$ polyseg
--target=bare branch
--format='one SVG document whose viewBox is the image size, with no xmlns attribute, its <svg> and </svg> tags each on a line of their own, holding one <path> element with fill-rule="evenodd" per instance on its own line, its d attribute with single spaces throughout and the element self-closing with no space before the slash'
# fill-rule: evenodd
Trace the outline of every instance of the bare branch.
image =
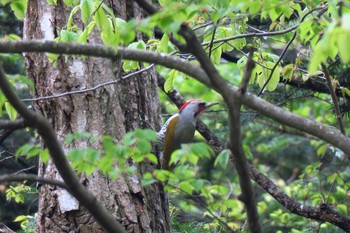
<svg viewBox="0 0 350 233">
<path fill-rule="evenodd" d="M 91 91 L 93 91 L 108 85 L 112 85 L 118 83 L 120 80 L 121 79 L 123 80 L 141 73 L 146 71 L 150 69 L 155 65 L 152 64 L 144 68 L 131 73 L 124 76 L 117 80 L 114 80 L 102 83 L 90 88 L 80 90 L 76 90 L 54 95 L 27 99 L 23 99 L 21 100 L 25 102 L 34 101 L 38 101 L 51 99 L 56 98 L 63 97 L 68 95 L 81 94 Z M 1 129 L 1 125 L 0 123 L 0 127 Z"/>
<path fill-rule="evenodd" d="M 215 38 L 216 31 L 219 25 L 221 19 L 218 19 L 215 25 L 214 24 L 214 29 L 212 33 L 212 37 L 209 44 L 209 52 L 208 57 L 211 58 L 211 56 L 213 48 L 214 43 L 213 42 Z"/>
<path fill-rule="evenodd" d="M 246 90 L 249 83 L 250 78 L 252 74 L 252 72 L 255 66 L 255 64 L 253 60 L 254 48 L 252 47 L 251 46 L 250 51 L 248 57 L 247 62 L 245 66 L 244 73 L 241 84 L 239 89 L 242 95 L 245 94 Z"/>
<path fill-rule="evenodd" d="M 270 180 L 263 174 L 258 172 L 254 167 L 250 165 L 250 172 L 251 178 L 265 190 L 281 204 L 287 209 L 291 212 L 300 216 L 301 216 L 319 221 L 326 221 L 335 225 L 342 229 L 346 232 L 350 232 L 350 218 L 344 216 L 332 209 L 329 205 L 324 203 L 318 208 L 313 207 L 302 204 L 293 199 L 286 194 L 282 191 Z"/>
<path fill-rule="evenodd" d="M 0 129 L 4 129 L 14 131 L 12 130 L 22 129 L 27 127 L 27 123 L 22 119 L 19 119 L 14 121 L 4 120 L 0 120 Z"/>
<path fill-rule="evenodd" d="M 106 47 L 102 45 L 83 44 L 63 42 L 45 41 L 30 40 L 26 41 L 0 41 L 0 53 L 12 53 L 35 52 L 46 52 L 59 54 L 78 55 L 83 55 L 108 58 L 113 59 L 124 59 L 152 63 L 164 66 L 172 69 L 176 69 L 198 79 L 201 82 L 208 85 L 209 81 L 204 71 L 198 66 L 191 64 L 186 60 L 165 54 L 150 51 L 120 47 L 117 52 L 111 47 Z"/>
<path fill-rule="evenodd" d="M 335 112 L 339 127 L 339 129 L 341 132 L 341 133 L 345 135 L 345 128 L 340 109 L 338 100 L 334 89 L 332 83 L 330 75 L 328 70 L 324 63 L 321 63 L 321 66 L 325 77 L 327 82 L 328 89 L 332 99 Z"/>
<path fill-rule="evenodd" d="M 68 188 L 64 182 L 57 180 L 44 177 L 36 176 L 38 175 L 29 174 L 21 173 L 23 174 L 9 175 L 1 175 L 0 178 L 0 184 L 11 182 L 20 182 L 27 181 L 36 182 L 44 184 L 52 185 L 66 189 L 69 191 Z"/>
<path fill-rule="evenodd" d="M 86 207 L 95 218 L 99 222 L 103 228 L 109 232 L 126 232 L 119 223 L 118 223 L 96 199 L 94 195 L 81 184 L 77 176 L 72 169 L 52 127 L 50 123 L 43 116 L 28 109 L 27 107 L 14 92 L 6 77 L 2 66 L 0 66 L 0 86 L 2 91 L 10 103 L 17 111 L 27 121 L 29 126 L 36 129 L 44 141 L 45 145 L 48 149 L 58 171 L 65 182 L 69 191 L 82 205 Z"/>
<path fill-rule="evenodd" d="M 288 33 L 295 30 L 300 26 L 298 25 L 294 25 L 296 26 L 293 26 L 284 30 L 268 32 L 256 33 L 249 33 L 236 35 L 215 40 L 214 39 L 212 43 L 228 42 L 229 41 L 241 38 L 260 37 L 270 36 L 281 35 Z M 206 42 L 201 44 L 204 46 L 209 45 L 210 42 Z"/>
</svg>

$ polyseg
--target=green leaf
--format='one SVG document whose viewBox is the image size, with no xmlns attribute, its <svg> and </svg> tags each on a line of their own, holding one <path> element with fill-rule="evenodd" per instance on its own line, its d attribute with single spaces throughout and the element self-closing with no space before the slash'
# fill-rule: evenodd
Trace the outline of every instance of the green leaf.
<svg viewBox="0 0 350 233">
<path fill-rule="evenodd" d="M 180 183 L 179 182 L 178 186 L 181 190 L 187 194 L 192 194 L 192 193 L 194 189 L 192 185 L 187 181 L 184 181 Z"/>
<path fill-rule="evenodd" d="M 2 117 L 3 113 L 3 108 L 4 104 L 8 101 L 7 100 L 4 94 L 0 91 L 0 117 Z"/>
<path fill-rule="evenodd" d="M 146 153 L 146 158 L 152 162 L 152 163 L 157 164 L 158 164 L 158 159 L 154 154 L 150 153 L 148 153 L 147 155 Z"/>
<path fill-rule="evenodd" d="M 113 167 L 113 159 L 109 156 L 103 156 L 102 158 L 97 161 L 97 165 L 100 170 L 104 173 L 109 173 L 107 172 L 111 170 L 112 169 L 117 169 Z"/>
<path fill-rule="evenodd" d="M 108 34 L 111 29 L 110 21 L 109 21 L 107 16 L 103 9 L 104 8 L 99 7 L 98 9 L 93 16 L 93 18 L 97 26 L 101 33 L 103 33 L 103 32 Z"/>
<path fill-rule="evenodd" d="M 127 146 L 130 146 L 136 143 L 136 138 L 134 136 L 134 132 L 127 132 L 123 137 L 123 144 Z"/>
<path fill-rule="evenodd" d="M 199 156 L 193 153 L 189 153 L 188 155 L 187 153 L 187 158 L 190 163 L 194 165 L 196 165 L 199 159 Z"/>
<path fill-rule="evenodd" d="M 32 151 L 37 149 L 37 146 L 33 144 L 26 144 L 22 146 L 16 151 L 16 158 L 18 158 L 18 156 L 24 155 L 28 155 L 30 153 L 33 155 L 33 152 L 30 151 Z"/>
<path fill-rule="evenodd" d="M 256 71 L 257 79 L 256 81 L 261 89 L 267 81 L 271 73 L 272 72 L 268 69 L 260 66 L 256 66 L 254 70 L 255 73 Z M 279 69 L 277 66 L 266 87 L 266 90 L 271 91 L 272 91 L 276 89 L 279 82 L 280 77 L 279 73 Z M 273 62 L 268 61 L 263 64 L 267 66 L 267 67 L 271 68 L 274 66 L 274 62 Z"/>
<path fill-rule="evenodd" d="M 157 132 L 151 129 L 143 129 L 144 135 L 149 141 L 153 141 L 154 142 L 158 141 L 158 137 Z"/>
<path fill-rule="evenodd" d="M 68 42 L 76 42 L 78 40 L 79 36 L 78 34 L 72 31 L 65 30 L 61 30 L 60 35 L 60 37 L 61 41 Z"/>
<path fill-rule="evenodd" d="M 219 165 L 224 168 L 226 168 L 228 164 L 229 160 L 230 154 L 228 150 L 223 150 L 217 157 L 215 160 L 214 165 L 216 168 Z"/>
<path fill-rule="evenodd" d="M 141 181 L 141 185 L 144 187 L 145 186 L 147 186 L 156 182 L 157 180 L 153 178 L 153 175 L 152 174 L 148 172 L 149 173 L 144 174 L 144 175 Z"/>
<path fill-rule="evenodd" d="M 14 107 L 8 102 L 5 102 L 5 108 L 6 112 L 8 115 L 10 119 L 10 120 L 14 120 L 16 119 L 18 114 Z"/>
<path fill-rule="evenodd" d="M 174 69 L 172 70 L 168 73 L 168 74 L 166 78 L 166 81 L 164 85 L 164 91 L 167 93 L 173 91 L 173 88 L 176 76 L 178 75 L 178 71 Z"/>
<path fill-rule="evenodd" d="M 46 1 L 50 4 L 57 5 L 57 0 L 48 0 Z"/>
<path fill-rule="evenodd" d="M 196 179 L 191 183 L 193 187 L 196 192 L 200 192 L 200 191 L 204 185 L 204 183 L 205 183 L 203 179 Z"/>
<path fill-rule="evenodd" d="M 79 9 L 79 6 L 75 6 L 71 11 L 67 22 L 67 30 L 69 30 L 69 32 L 72 28 L 72 26 L 73 18 L 76 13 Z"/>
<path fill-rule="evenodd" d="M 135 152 L 132 154 L 132 156 L 133 160 L 138 163 L 142 162 L 144 159 L 143 155 L 139 153 Z"/>
<path fill-rule="evenodd" d="M 39 156 L 40 156 L 41 161 L 45 164 L 47 163 L 50 157 L 50 155 L 48 150 L 47 148 L 41 151 L 40 152 Z"/>
<path fill-rule="evenodd" d="M 169 177 L 170 177 L 172 173 L 170 171 L 164 170 L 155 170 L 154 175 L 155 173 L 155 177 L 159 180 L 163 182 L 167 181 Z"/>
<path fill-rule="evenodd" d="M 338 34 L 337 37 L 337 45 L 339 53 L 339 55 L 343 63 L 349 63 L 350 61 L 350 44 L 348 40 L 350 36 L 350 31 L 346 31 L 344 30 L 343 32 Z"/>
<path fill-rule="evenodd" d="M 69 7 L 78 5 L 79 4 L 79 0 L 63 0 L 64 4 Z M 54 0 L 55 4 L 57 4 L 57 0 Z"/>
<path fill-rule="evenodd" d="M 12 0 L 11 3 L 10 7 L 14 12 L 15 16 L 19 19 L 23 19 L 27 10 L 27 8 L 28 0 Z"/>
<path fill-rule="evenodd" d="M 81 150 L 77 148 L 73 149 L 67 153 L 67 157 L 72 161 L 76 161 L 81 160 L 84 156 Z"/>
<path fill-rule="evenodd" d="M 341 214 L 347 215 L 348 211 L 347 206 L 343 204 L 339 204 L 335 207 L 340 211 Z"/>
<path fill-rule="evenodd" d="M 331 184 L 337 179 L 338 174 L 336 173 L 333 174 L 327 177 L 327 181 L 330 185 Z"/>
<path fill-rule="evenodd" d="M 203 142 L 201 142 L 197 143 L 191 144 L 191 151 L 196 155 L 201 158 L 207 157 L 205 158 L 210 158 L 212 154 L 214 154 L 213 150 L 212 149 L 208 144 Z"/>
<path fill-rule="evenodd" d="M 88 24 L 90 25 L 88 25 L 80 36 L 78 40 L 78 42 L 85 43 L 87 42 L 87 37 L 89 36 L 95 25 L 95 22 L 93 21 Z"/>
<path fill-rule="evenodd" d="M 216 47 L 218 48 L 213 48 L 211 55 L 211 59 L 215 65 L 220 64 L 221 57 L 222 53 L 222 47 Z"/>
<path fill-rule="evenodd" d="M 340 87 L 341 92 L 344 97 L 348 96 L 349 98 L 350 96 L 350 90 L 349 89 L 344 87 Z M 1 105 L 1 99 L 0 101 L 0 107 Z M 1 113 L 0 115 L 1 117 Z"/>
<path fill-rule="evenodd" d="M 84 24 L 88 24 L 87 23 L 91 16 L 94 8 L 94 1 L 92 0 L 80 0 L 80 4 L 81 14 L 82 20 Z"/>
<path fill-rule="evenodd" d="M 156 51 L 159 52 L 169 53 L 170 51 L 168 44 L 169 46 L 169 40 L 170 42 L 168 34 L 164 34 L 162 38 L 159 43 Z"/>
<path fill-rule="evenodd" d="M 282 76 L 283 80 L 291 81 L 293 77 L 294 69 L 294 64 L 289 64 L 285 66 L 284 66 L 282 70 Z"/>
<path fill-rule="evenodd" d="M 321 157 L 324 156 L 328 148 L 328 145 L 326 144 L 324 144 L 320 146 L 317 150 L 317 155 Z"/>
</svg>

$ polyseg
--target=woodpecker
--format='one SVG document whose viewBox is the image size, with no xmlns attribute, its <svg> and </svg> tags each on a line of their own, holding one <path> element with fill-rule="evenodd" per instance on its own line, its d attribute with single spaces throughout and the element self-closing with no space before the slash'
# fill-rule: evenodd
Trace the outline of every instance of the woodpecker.
<svg viewBox="0 0 350 233">
<path fill-rule="evenodd" d="M 218 103 L 207 103 L 203 101 L 199 100 L 190 100 L 183 105 L 180 109 L 179 112 L 171 116 L 165 123 L 161 129 L 158 133 L 158 145 L 160 153 L 160 167 L 163 169 L 170 170 L 169 164 L 172 152 L 180 148 L 182 143 L 188 143 L 192 141 L 194 136 L 196 123 L 198 115 L 204 110 Z"/>
</svg>

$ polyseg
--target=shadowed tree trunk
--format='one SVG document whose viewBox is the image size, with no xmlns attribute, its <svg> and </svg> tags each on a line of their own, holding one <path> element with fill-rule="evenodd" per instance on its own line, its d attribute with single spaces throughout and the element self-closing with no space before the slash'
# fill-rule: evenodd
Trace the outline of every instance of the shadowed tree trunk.
<svg viewBox="0 0 350 233">
<path fill-rule="evenodd" d="M 34 102 L 35 110 L 40 112 L 49 119 L 57 133 L 60 140 L 65 150 L 90 146 L 99 148 L 98 143 L 93 145 L 83 141 L 74 142 L 73 145 L 66 145 L 63 140 L 67 134 L 74 132 L 90 132 L 93 136 L 110 135 L 119 140 L 128 131 L 138 128 L 150 128 L 158 129 L 160 121 L 159 115 L 160 111 L 158 99 L 156 76 L 149 72 L 123 80 L 114 85 L 110 85 L 90 92 L 41 101 Z M 140 175 L 131 177 L 123 175 L 116 180 L 112 180 L 96 172 L 89 177 L 81 176 L 81 182 L 87 186 L 106 207 L 113 216 L 130 232 L 169 232 L 169 220 L 167 202 L 163 197 L 162 191 L 157 184 L 141 188 Z M 120 78 L 120 61 L 113 61 L 105 59 L 91 57 L 81 58 L 77 56 L 60 56 L 54 65 L 49 62 L 47 54 L 27 53 L 26 58 L 28 76 L 34 81 L 35 85 L 33 96 L 45 96 L 93 87 L 98 84 Z M 98 225 L 87 211 L 66 191 L 53 186 L 40 187 L 39 209 L 37 219 L 37 232 L 103 232 L 102 228 Z M 53 40 L 65 25 L 69 16 L 71 8 L 67 8 L 60 0 L 57 5 L 49 5 L 46 0 L 29 0 L 28 10 L 24 26 L 24 39 L 32 39 Z M 107 1 L 117 16 L 126 20 L 131 17 L 142 17 L 132 0 L 116 1 Z M 40 164 L 39 174 L 47 177 L 60 178 L 53 164 L 51 160 L 46 164 Z M 89 43 L 101 43 L 98 31 L 93 31 L 89 38 Z M 138 170 L 139 175 L 153 167 L 148 164 L 143 164 Z M 81 25 L 77 17 L 74 23 Z"/>
</svg>

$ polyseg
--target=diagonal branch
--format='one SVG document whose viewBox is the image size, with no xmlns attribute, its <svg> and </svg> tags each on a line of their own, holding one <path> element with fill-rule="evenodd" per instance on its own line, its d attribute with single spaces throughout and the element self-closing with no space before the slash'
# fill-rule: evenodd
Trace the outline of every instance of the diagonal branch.
<svg viewBox="0 0 350 233">
<path fill-rule="evenodd" d="M 252 72 L 255 66 L 254 59 L 253 61 L 254 48 L 252 47 L 251 46 L 250 51 L 247 60 L 247 62 L 245 66 L 244 73 L 241 84 L 239 88 L 240 91 L 242 95 L 246 93 L 247 87 L 249 83 L 250 78 L 252 74 Z"/>
<path fill-rule="evenodd" d="M 347 232 L 350 232 L 350 219 L 343 215 L 335 211 L 329 206 L 325 204 L 321 204 L 320 208 L 304 205 L 300 203 L 296 200 L 292 198 L 285 193 L 274 183 L 266 176 L 258 171 L 255 167 L 249 164 L 248 166 L 249 170 L 250 178 L 255 181 L 258 185 L 271 195 L 272 197 L 289 211 L 297 215 L 308 218 L 318 221 L 325 221 L 331 223 Z M 225 147 L 225 143 L 219 140 L 216 136 L 214 132 L 212 131 L 203 123 L 203 128 L 197 122 L 197 129 L 201 134 L 209 143 L 214 149 L 215 153 L 219 154 Z M 181 106 L 184 102 L 184 100 L 180 93 L 175 90 L 174 91 L 165 93 L 177 106 Z M 163 77 L 158 76 L 158 84 L 161 89 L 165 89 L 163 87 L 165 81 Z M 202 128 L 202 130 L 198 129 Z"/>
<path fill-rule="evenodd" d="M 339 127 L 339 129 L 341 132 L 341 133 L 345 135 L 345 128 L 340 109 L 338 100 L 332 84 L 331 78 L 328 70 L 324 63 L 322 63 L 321 66 L 325 77 L 327 82 L 328 89 L 332 99 L 335 112 Z"/>
<path fill-rule="evenodd" d="M 1 64 L 0 67 L 0 86 L 2 91 L 10 103 L 24 119 L 24 120 L 28 122 L 28 126 L 35 128 L 38 132 L 44 141 L 45 145 L 48 149 L 58 171 L 65 182 L 69 191 L 82 205 L 86 207 L 95 218 L 99 222 L 103 228 L 109 232 L 125 232 L 121 225 L 109 214 L 99 201 L 97 201 L 93 194 L 82 185 L 70 165 L 64 152 L 50 123 L 43 116 L 28 109 L 26 105 L 22 102 L 13 90 L 7 79 Z"/>
</svg>

